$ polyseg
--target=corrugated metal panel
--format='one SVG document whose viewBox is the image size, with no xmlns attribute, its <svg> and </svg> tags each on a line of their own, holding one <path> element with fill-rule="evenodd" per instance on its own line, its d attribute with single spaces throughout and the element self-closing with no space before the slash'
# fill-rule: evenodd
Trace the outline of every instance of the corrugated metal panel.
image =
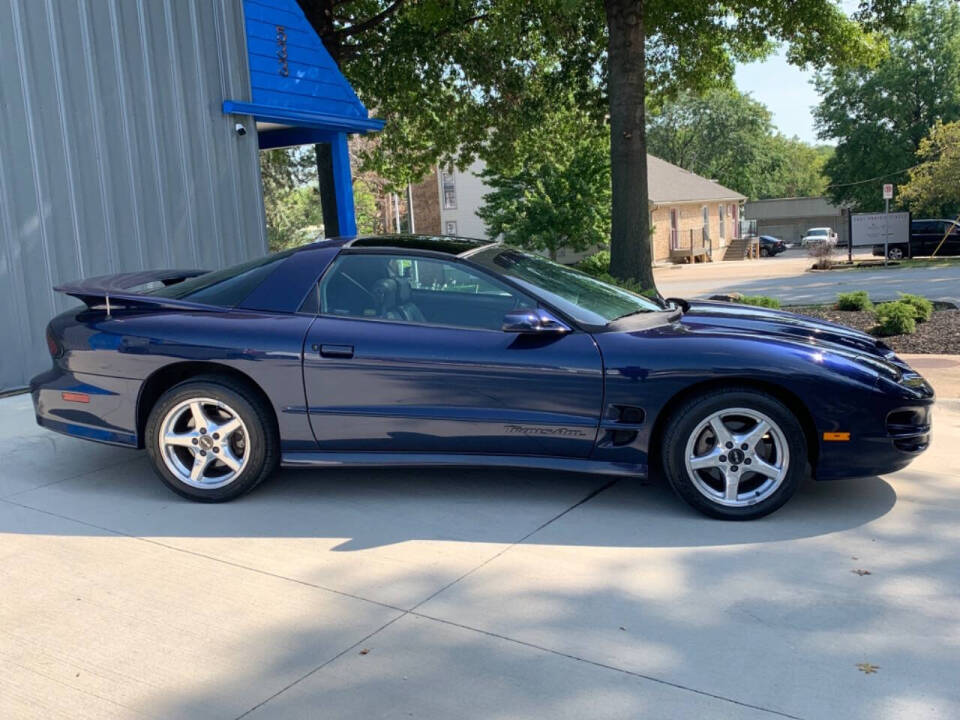
<svg viewBox="0 0 960 720">
<path fill-rule="evenodd" d="M 31 375 L 49 365 L 44 339 L 45 322 L 74 302 L 51 291 L 53 283 L 90 275 L 169 266 L 222 267 L 266 251 L 256 132 L 248 119 L 249 134 L 239 138 L 233 130 L 237 118 L 224 115 L 220 106 L 226 98 L 251 98 L 242 0 L 0 0 L 0 308 L 0 331 L 8 349 L 0 353 L 0 390 L 23 386 Z"/>
</svg>

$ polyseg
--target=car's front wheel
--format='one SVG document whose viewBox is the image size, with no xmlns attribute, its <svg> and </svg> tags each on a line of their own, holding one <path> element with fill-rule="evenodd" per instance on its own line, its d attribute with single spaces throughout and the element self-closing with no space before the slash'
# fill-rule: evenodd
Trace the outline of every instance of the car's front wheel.
<svg viewBox="0 0 960 720">
<path fill-rule="evenodd" d="M 701 512 L 721 519 L 744 520 L 759 518 L 778 509 L 794 494 L 806 469 L 806 443 L 802 428 L 796 417 L 782 402 L 767 393 L 747 388 L 724 388 L 693 398 L 677 410 L 669 420 L 664 433 L 663 469 L 668 482 L 679 496 Z"/>
<path fill-rule="evenodd" d="M 889 259 L 894 260 L 900 260 L 903 258 L 904 254 L 902 249 L 898 247 L 892 247 L 888 249 L 888 255 Z"/>
<path fill-rule="evenodd" d="M 278 444 L 269 411 L 261 399 L 246 386 L 226 377 L 204 377 L 186 381 L 175 386 L 162 395 L 153 408 L 147 422 L 145 443 L 156 470 L 165 484 L 175 492 L 190 499 L 205 502 L 220 502 L 233 499 L 251 490 L 272 472 L 277 463 Z"/>
</svg>

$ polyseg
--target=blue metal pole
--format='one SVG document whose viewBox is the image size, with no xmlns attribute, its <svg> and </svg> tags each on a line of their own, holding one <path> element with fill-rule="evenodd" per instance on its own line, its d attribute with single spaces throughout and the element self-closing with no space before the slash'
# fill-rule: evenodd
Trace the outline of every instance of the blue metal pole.
<svg viewBox="0 0 960 720">
<path fill-rule="evenodd" d="M 339 235 L 344 236 L 352 236 L 357 234 L 354 201 L 352 187 L 350 162 L 348 145 L 346 133 L 334 133 L 330 141 L 333 164 L 334 185 L 336 190 L 336 206 L 339 225 Z"/>
</svg>

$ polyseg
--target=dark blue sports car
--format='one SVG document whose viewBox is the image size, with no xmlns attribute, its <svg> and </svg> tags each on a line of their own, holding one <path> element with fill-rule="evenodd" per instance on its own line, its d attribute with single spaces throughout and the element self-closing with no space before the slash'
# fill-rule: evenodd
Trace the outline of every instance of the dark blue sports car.
<svg viewBox="0 0 960 720">
<path fill-rule="evenodd" d="M 774 511 L 790 498 L 806 472 L 825 479 L 893 472 L 907 465 L 929 442 L 933 389 L 882 343 L 858 331 L 785 313 L 732 304 L 651 300 L 502 244 L 446 237 L 390 236 L 327 240 L 216 272 L 170 271 L 132 273 L 90 279 L 58 287 L 84 304 L 51 320 L 47 334 L 54 367 L 31 381 L 37 419 L 46 428 L 92 440 L 147 449 L 161 478 L 172 490 L 192 500 L 225 501 L 251 490 L 277 467 L 384 466 L 515 466 L 641 477 L 658 467 L 680 497 L 706 514 L 729 519 L 752 519 Z"/>
</svg>

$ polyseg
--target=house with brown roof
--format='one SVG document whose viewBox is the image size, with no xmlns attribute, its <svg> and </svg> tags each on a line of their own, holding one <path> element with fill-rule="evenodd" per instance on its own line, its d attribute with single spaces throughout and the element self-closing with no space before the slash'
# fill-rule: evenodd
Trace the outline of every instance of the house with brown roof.
<svg viewBox="0 0 960 720">
<path fill-rule="evenodd" d="M 743 257 L 743 247 L 739 240 L 741 205 L 747 198 L 734 190 L 648 154 L 648 189 L 652 227 L 651 242 L 655 262 L 685 262 L 697 260 L 719 260 L 729 253 Z M 489 237 L 484 223 L 476 214 L 489 190 L 481 178 L 484 165 L 478 160 L 465 170 L 437 168 L 420 183 L 409 188 L 406 197 L 393 196 L 383 199 L 384 220 L 388 233 L 402 230 L 430 234 L 458 235 L 468 237 Z M 562 262 L 576 262 L 583 255 L 560 252 L 558 259 Z"/>
</svg>

